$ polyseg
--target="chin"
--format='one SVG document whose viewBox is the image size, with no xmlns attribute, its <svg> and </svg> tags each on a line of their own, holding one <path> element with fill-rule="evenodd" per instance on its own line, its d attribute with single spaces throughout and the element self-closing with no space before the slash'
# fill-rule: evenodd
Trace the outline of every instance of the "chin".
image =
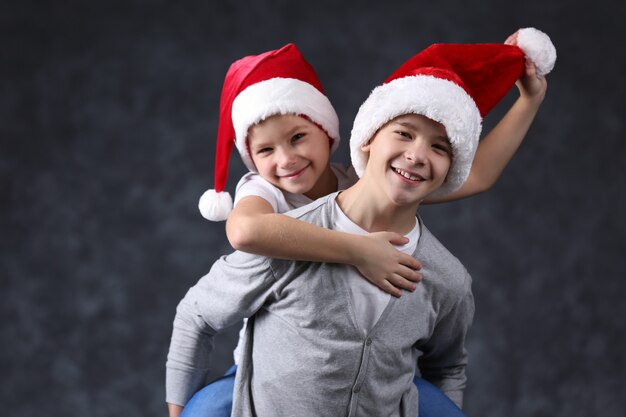
<svg viewBox="0 0 626 417">
<path fill-rule="evenodd" d="M 417 205 L 424 199 L 420 196 L 416 196 L 403 194 L 396 194 L 394 195 L 389 195 L 389 200 L 390 198 L 391 203 L 397 206 L 406 206 Z"/>
<path fill-rule="evenodd" d="M 283 187 L 284 190 L 293 194 L 304 194 L 310 191 L 313 187 L 313 185 L 305 184 L 307 185 L 301 184 L 295 184 L 285 187 Z"/>
</svg>

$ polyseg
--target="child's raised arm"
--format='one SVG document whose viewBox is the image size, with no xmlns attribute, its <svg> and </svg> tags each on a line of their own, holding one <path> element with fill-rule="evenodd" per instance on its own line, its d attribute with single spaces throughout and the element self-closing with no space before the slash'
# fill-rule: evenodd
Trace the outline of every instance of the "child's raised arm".
<svg viewBox="0 0 626 417">
<path fill-rule="evenodd" d="M 238 250 L 281 259 L 348 264 L 354 266 L 372 283 L 393 296 L 400 297 L 402 289 L 412 291 L 422 275 L 415 271 L 421 268 L 420 263 L 411 256 L 398 250 L 393 246 L 407 243 L 405 237 L 397 233 L 385 232 L 372 233 L 364 236 L 331 230 L 309 224 L 282 214 L 275 213 L 271 205 L 259 196 L 247 196 L 238 202 L 229 216 L 226 225 L 227 236 L 232 246 Z"/>
<path fill-rule="evenodd" d="M 493 186 L 521 144 L 533 121 L 545 96 L 547 85 L 545 77 L 538 75 L 535 66 L 531 61 L 527 59 L 524 76 L 516 83 L 520 96 L 498 124 L 479 143 L 468 179 L 459 190 L 434 199 L 426 199 L 423 203 L 430 204 L 456 200 L 484 192 Z M 510 42 L 510 37 L 506 43 Z"/>
</svg>

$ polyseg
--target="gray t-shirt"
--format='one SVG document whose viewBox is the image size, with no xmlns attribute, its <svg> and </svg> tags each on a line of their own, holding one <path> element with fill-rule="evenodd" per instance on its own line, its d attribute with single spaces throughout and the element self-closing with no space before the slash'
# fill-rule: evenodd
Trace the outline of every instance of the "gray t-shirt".
<svg viewBox="0 0 626 417">
<path fill-rule="evenodd" d="M 238 252 L 221 258 L 206 275 L 187 294 L 178 306 L 167 364 L 166 401 L 183 406 L 195 392 L 205 384 L 213 334 L 250 316 L 242 358 L 235 382 L 233 416 L 316 416 L 418 416 L 418 392 L 412 381 L 417 365 L 423 378 L 435 384 L 460 406 L 466 379 L 465 370 L 467 359 L 464 343 L 474 312 L 470 276 L 459 261 L 421 224 L 421 235 L 413 255 L 422 262 L 423 280 L 414 292 L 390 300 L 374 327 L 365 336 L 358 327 L 345 280 L 336 264 L 284 261 Z M 324 227 L 332 228 L 335 193 L 289 213 L 294 217 Z"/>
<path fill-rule="evenodd" d="M 283 213 L 308 204 L 314 201 L 302 194 L 296 194 L 287 192 L 275 186 L 266 180 L 257 173 L 249 172 L 243 176 L 237 184 L 234 202 L 235 207 L 241 199 L 250 196 L 255 196 L 263 199 L 272 206 L 273 210 L 277 213 Z M 359 180 L 352 166 L 346 167 L 337 163 L 331 163 L 330 167 L 337 181 L 337 191 L 347 189 Z M 233 357 L 235 364 L 239 365 L 240 359 L 240 353 L 244 343 L 246 325 L 247 319 L 244 319 L 244 323 L 239 333 L 239 340 L 233 352 Z"/>
</svg>

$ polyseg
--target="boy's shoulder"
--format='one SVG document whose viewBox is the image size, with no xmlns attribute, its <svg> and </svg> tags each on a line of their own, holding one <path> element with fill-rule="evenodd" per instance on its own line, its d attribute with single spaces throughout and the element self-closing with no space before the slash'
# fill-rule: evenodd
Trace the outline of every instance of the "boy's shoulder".
<svg viewBox="0 0 626 417">
<path fill-rule="evenodd" d="M 336 197 L 339 192 L 335 192 L 330 194 L 313 201 L 313 202 L 289 211 L 284 214 L 299 220 L 305 221 L 309 223 L 328 228 L 332 225 L 332 210 Z"/>
<path fill-rule="evenodd" d="M 218 274 L 223 274 L 228 273 L 234 276 L 237 272 L 231 271 L 252 271 L 261 277 L 265 277 L 272 276 L 275 280 L 288 275 L 288 271 L 292 271 L 297 263 L 293 261 L 239 251 L 236 251 L 228 255 L 223 256 L 214 263 L 213 267 L 219 270 Z M 332 209 L 335 197 L 339 193 L 333 193 L 312 202 L 306 205 L 284 213 L 286 215 L 319 226 L 329 228 L 332 226 Z"/>
<path fill-rule="evenodd" d="M 420 240 L 414 255 L 423 265 L 423 271 L 430 271 L 435 272 L 435 282 L 450 289 L 454 289 L 463 293 L 469 291 L 471 286 L 471 277 L 467 270 L 461 261 L 446 248 L 429 230 L 424 224 L 420 218 L 421 230 Z"/>
</svg>

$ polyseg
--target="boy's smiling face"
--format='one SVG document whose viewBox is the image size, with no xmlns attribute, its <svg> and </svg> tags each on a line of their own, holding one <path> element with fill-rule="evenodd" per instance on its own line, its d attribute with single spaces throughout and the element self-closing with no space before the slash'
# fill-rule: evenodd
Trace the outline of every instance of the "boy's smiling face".
<svg viewBox="0 0 626 417">
<path fill-rule="evenodd" d="M 248 143 L 250 155 L 260 176 L 275 186 L 285 191 L 298 194 L 305 194 L 313 188 L 329 166 L 330 148 L 330 140 L 326 133 L 316 125 L 305 118 L 293 115 L 278 115 L 269 118 L 251 127 L 248 133 Z"/>
<path fill-rule="evenodd" d="M 417 204 L 430 194 L 438 189 L 444 182 L 451 164 L 452 156 L 452 149 L 443 125 L 424 116 L 413 114 L 408 114 L 396 118 L 389 122 L 380 129 L 369 142 L 360 148 L 370 155 L 363 178 L 367 178 L 381 196 L 385 195 L 393 205 L 400 206 Z"/>
</svg>

